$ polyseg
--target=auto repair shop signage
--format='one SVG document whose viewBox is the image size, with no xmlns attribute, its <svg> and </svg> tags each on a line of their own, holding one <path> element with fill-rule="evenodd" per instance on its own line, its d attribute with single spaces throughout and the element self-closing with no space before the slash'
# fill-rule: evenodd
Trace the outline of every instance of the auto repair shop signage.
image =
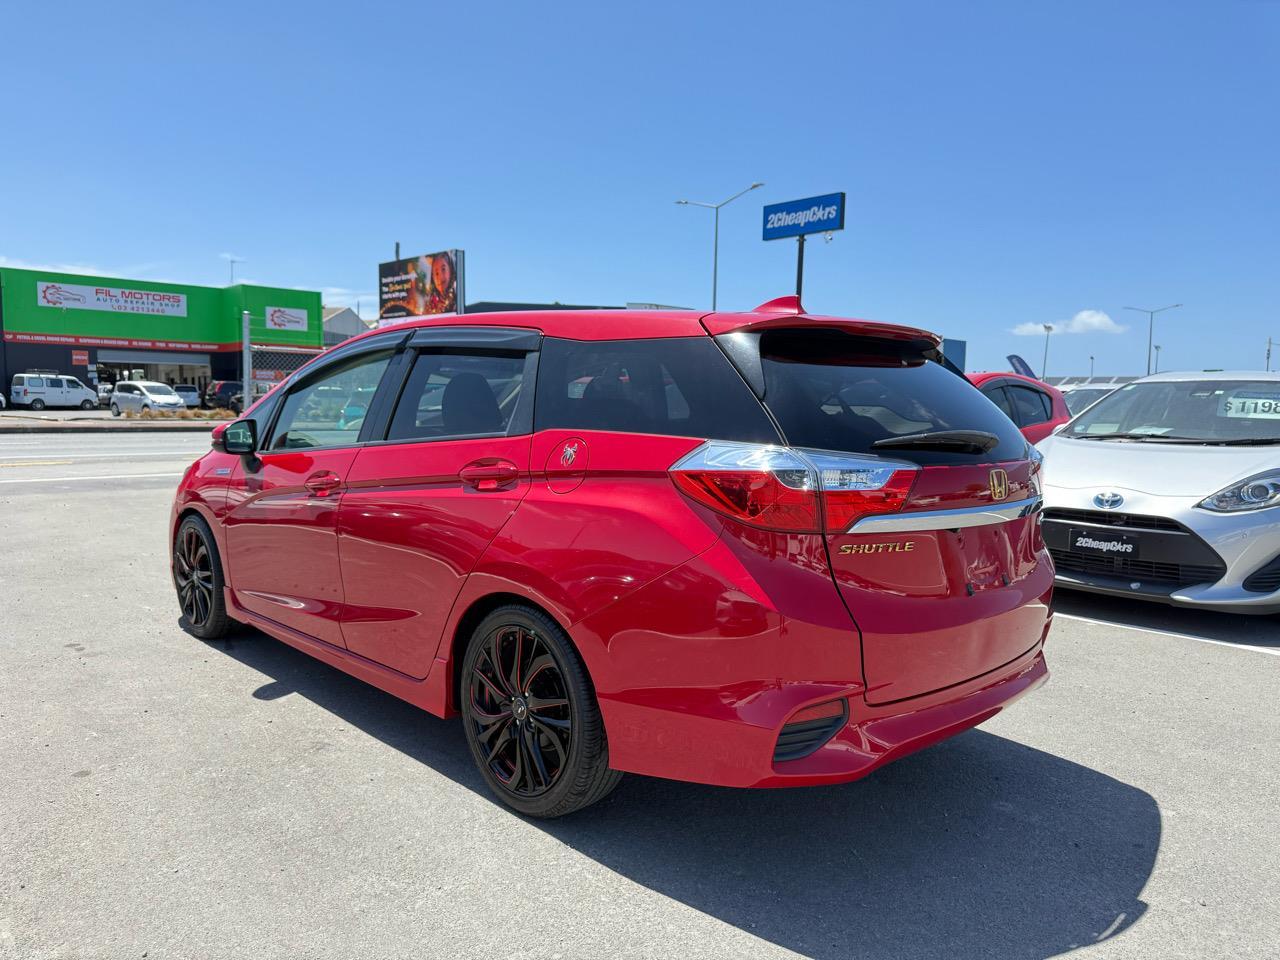
<svg viewBox="0 0 1280 960">
<path fill-rule="evenodd" d="M 182 317 L 187 317 L 187 297 L 183 294 L 170 292 L 37 281 L 37 304 L 43 307 Z"/>
</svg>

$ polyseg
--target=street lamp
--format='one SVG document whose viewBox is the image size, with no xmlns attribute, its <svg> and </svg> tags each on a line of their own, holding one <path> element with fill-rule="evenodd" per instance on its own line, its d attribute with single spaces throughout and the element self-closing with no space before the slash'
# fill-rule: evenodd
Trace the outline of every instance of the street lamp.
<svg viewBox="0 0 1280 960">
<path fill-rule="evenodd" d="M 1147 360 L 1147 375 L 1152 374 L 1152 360 L 1154 316 L 1158 313 L 1171 309 L 1183 306 L 1179 303 L 1155 309 L 1141 308 L 1127 306 L 1123 309 L 1149 314 L 1149 322 L 1148 351 Z"/>
<path fill-rule="evenodd" d="M 1161 345 L 1154 345 L 1155 357 L 1154 372 L 1157 373 L 1159 372 L 1159 359 L 1160 355 Z"/>
<path fill-rule="evenodd" d="M 1041 379 L 1043 380 L 1047 373 L 1047 360 L 1049 345 L 1049 338 L 1054 328 L 1053 324 L 1044 323 L 1042 325 L 1046 335 Z"/>
<path fill-rule="evenodd" d="M 718 229 L 720 209 L 746 193 L 763 186 L 764 182 L 755 182 L 748 187 L 719 203 L 714 203 L 692 200 L 678 200 L 674 202 L 679 205 L 692 205 L 712 209 L 714 214 L 713 265 L 713 289 L 712 310 L 716 310 L 717 302 L 718 268 Z"/>
<path fill-rule="evenodd" d="M 1089 355 L 1090 366 L 1090 370 L 1089 379 L 1092 380 L 1094 376 L 1094 361 L 1095 359 L 1093 355 Z"/>
</svg>

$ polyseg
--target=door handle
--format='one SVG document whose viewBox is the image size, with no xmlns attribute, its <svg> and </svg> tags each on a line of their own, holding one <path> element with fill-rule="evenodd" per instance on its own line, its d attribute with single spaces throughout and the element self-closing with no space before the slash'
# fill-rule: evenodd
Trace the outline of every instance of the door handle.
<svg viewBox="0 0 1280 960">
<path fill-rule="evenodd" d="M 460 469 L 458 474 L 463 484 L 479 491 L 494 491 L 513 482 L 519 477 L 519 469 L 515 463 L 507 460 L 498 459 L 496 460 L 478 460 L 467 464 Z"/>
<path fill-rule="evenodd" d="M 335 474 L 328 471 L 322 471 L 312 475 L 304 481 L 304 485 L 314 496 L 323 497 L 327 496 L 340 486 L 342 480 Z"/>
</svg>

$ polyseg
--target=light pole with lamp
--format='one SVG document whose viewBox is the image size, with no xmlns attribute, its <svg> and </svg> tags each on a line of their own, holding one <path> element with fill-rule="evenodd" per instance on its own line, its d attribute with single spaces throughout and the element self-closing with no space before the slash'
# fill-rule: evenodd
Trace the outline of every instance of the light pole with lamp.
<svg viewBox="0 0 1280 960">
<path fill-rule="evenodd" d="M 1159 365 L 1161 345 L 1156 344 L 1154 347 L 1155 354 L 1154 373 L 1159 373 Z"/>
<path fill-rule="evenodd" d="M 1055 327 L 1051 324 L 1045 323 L 1041 325 L 1045 331 L 1045 343 L 1041 379 L 1043 380 L 1047 373 L 1047 359 L 1049 347 L 1049 338 Z"/>
<path fill-rule="evenodd" d="M 679 205 L 692 205 L 712 209 L 714 213 L 713 258 L 713 287 L 712 310 L 716 310 L 717 302 L 718 268 L 718 229 L 720 209 L 745 194 L 764 185 L 764 182 L 755 182 L 748 187 L 719 203 L 714 203 L 685 199 L 674 201 Z"/>
<path fill-rule="evenodd" d="M 1090 366 L 1090 370 L 1089 379 L 1092 380 L 1094 376 L 1094 363 L 1095 359 L 1093 355 L 1089 355 Z"/>
<path fill-rule="evenodd" d="M 1153 331 L 1155 315 L 1166 310 L 1177 308 L 1183 305 L 1179 303 L 1155 309 L 1141 308 L 1126 306 L 1124 309 L 1148 314 L 1149 320 L 1148 350 L 1147 361 L 1147 375 L 1152 374 Z"/>
</svg>

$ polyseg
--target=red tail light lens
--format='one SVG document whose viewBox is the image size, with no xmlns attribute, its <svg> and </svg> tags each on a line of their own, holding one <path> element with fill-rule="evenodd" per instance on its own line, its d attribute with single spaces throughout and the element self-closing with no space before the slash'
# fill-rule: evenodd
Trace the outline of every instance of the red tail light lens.
<svg viewBox="0 0 1280 960">
<path fill-rule="evenodd" d="M 748 525 L 773 530 L 801 532 L 843 532 L 859 517 L 897 511 L 906 502 L 918 468 L 911 464 L 782 447 L 709 441 L 680 460 L 670 470 L 675 485 L 690 498 Z"/>
<path fill-rule="evenodd" d="M 814 532 L 819 526 L 819 508 L 812 469 L 790 449 L 778 447 L 710 441 L 684 457 L 671 468 L 671 476 L 677 487 L 696 501 L 751 526 L 785 531 Z"/>
</svg>

